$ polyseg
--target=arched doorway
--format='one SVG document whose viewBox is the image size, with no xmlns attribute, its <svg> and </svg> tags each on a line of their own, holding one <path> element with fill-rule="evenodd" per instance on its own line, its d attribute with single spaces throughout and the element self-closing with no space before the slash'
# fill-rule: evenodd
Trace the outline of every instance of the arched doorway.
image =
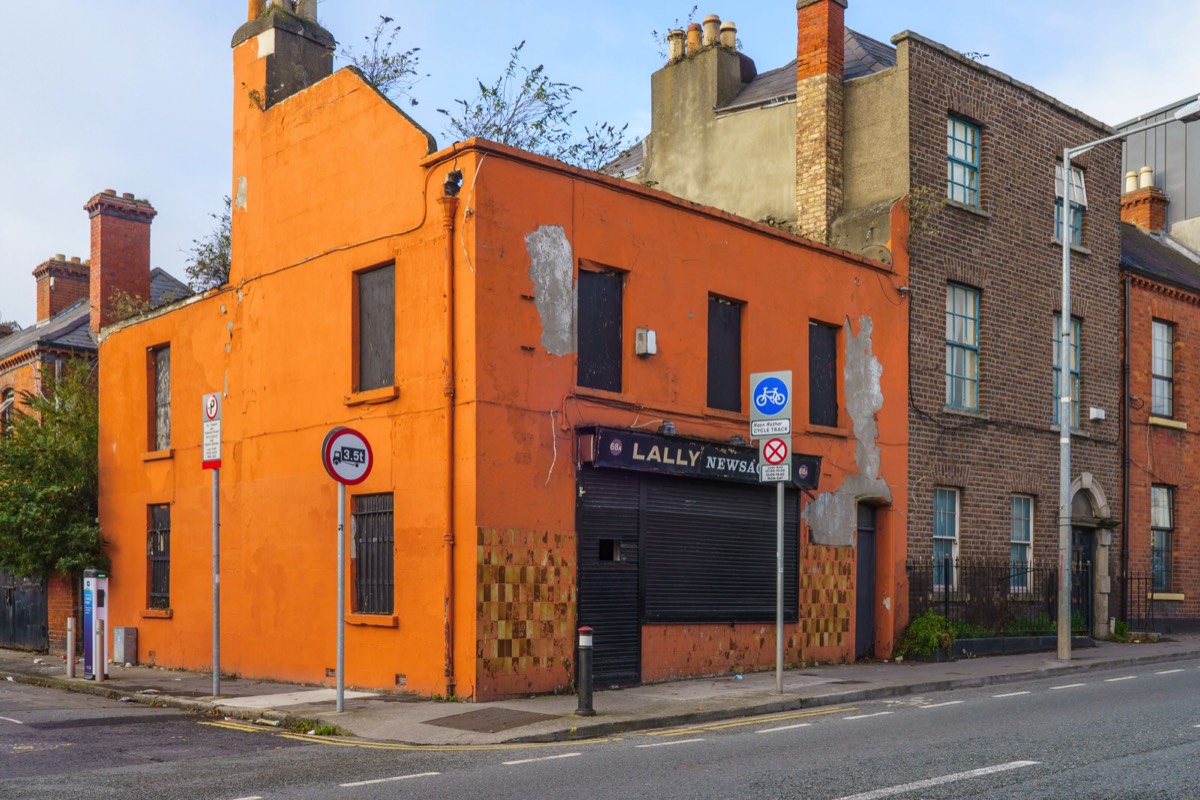
<svg viewBox="0 0 1200 800">
<path fill-rule="evenodd" d="M 1109 598 L 1110 591 L 1109 554 L 1112 543 L 1111 531 L 1113 524 L 1106 496 L 1099 484 L 1091 473 L 1083 473 L 1071 485 L 1072 571 L 1072 611 L 1083 615 L 1089 634 L 1101 637 L 1108 636 Z"/>
</svg>

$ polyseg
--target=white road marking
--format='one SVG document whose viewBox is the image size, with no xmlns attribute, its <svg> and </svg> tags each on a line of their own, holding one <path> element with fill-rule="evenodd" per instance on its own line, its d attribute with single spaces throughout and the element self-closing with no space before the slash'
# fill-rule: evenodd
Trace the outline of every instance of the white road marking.
<svg viewBox="0 0 1200 800">
<path fill-rule="evenodd" d="M 939 777 L 839 798 L 839 800 L 872 800 L 924 789 L 943 784 L 980 777 L 1030 766 L 1036 765 L 1041 762 L 1031 761 L 1017 761 Z"/>
<path fill-rule="evenodd" d="M 1117 682 L 1135 679 L 1139 676 L 1134 675 L 1125 676 L 1116 678 L 1106 679 L 1105 682 Z"/>
<path fill-rule="evenodd" d="M 895 712 L 886 711 L 870 714 L 859 715 L 843 717 L 844 720 L 856 720 L 887 715 L 894 713 Z"/>
<path fill-rule="evenodd" d="M 921 706 L 919 707 L 925 709 L 929 709 L 960 704 L 966 701 L 959 700 L 957 701 L 949 701 L 941 703 Z"/>
<path fill-rule="evenodd" d="M 1084 683 L 1076 683 L 1074 684 L 1062 685 L 1058 686 L 1048 687 L 1052 690 L 1057 690 L 1075 688 L 1087 685 Z"/>
<path fill-rule="evenodd" d="M 1185 671 L 1182 669 L 1171 669 L 1173 670 L 1159 671 L 1154 674 L 1161 675 L 1166 675 L 1178 673 Z"/>
<path fill-rule="evenodd" d="M 348 783 L 338 784 L 342 787 L 346 788 L 377 784 L 405 780 L 413 778 L 430 777 L 440 775 L 437 771 L 399 776 Z"/>
<path fill-rule="evenodd" d="M 18 720 L 6 717 L 0 717 L 0 721 L 1 720 L 9 722 L 20 725 L 25 723 Z"/>
<path fill-rule="evenodd" d="M 650 744 L 638 745 L 637 748 L 647 748 L 678 745 L 681 744 L 701 742 L 705 740 L 702 738 L 695 738 L 693 739 L 670 741 L 656 743 Z"/>
<path fill-rule="evenodd" d="M 237 798 L 234 800 L 263 800 L 262 796 L 248 796 L 241 798 Z"/>
<path fill-rule="evenodd" d="M 767 733 L 790 730 L 811 726 L 811 723 L 801 723 L 792 725 L 778 727 L 758 730 L 757 733 Z"/>
<path fill-rule="evenodd" d="M 518 760 L 502 762 L 503 764 L 508 766 L 525 764 L 535 762 L 549 760 L 577 757 L 582 753 L 575 752 L 544 757 Z"/>
<path fill-rule="evenodd" d="M 1027 695 L 1032 693 L 1029 691 L 1019 691 L 1017 692 L 1008 693 L 1004 694 L 994 695 L 993 698 L 1006 698 Z"/>
</svg>

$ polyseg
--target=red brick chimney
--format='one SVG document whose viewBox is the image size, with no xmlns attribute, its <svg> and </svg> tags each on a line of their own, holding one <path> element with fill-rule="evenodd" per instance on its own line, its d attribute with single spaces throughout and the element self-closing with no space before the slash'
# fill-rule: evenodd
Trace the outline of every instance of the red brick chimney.
<svg viewBox="0 0 1200 800">
<path fill-rule="evenodd" d="M 90 199 L 84 207 L 91 220 L 90 298 L 91 330 L 96 332 L 113 322 L 113 301 L 115 296 L 124 295 L 146 301 L 150 295 L 150 225 L 157 213 L 148 201 L 135 199 L 129 192 L 119 196 L 112 190 L 106 190 Z"/>
<path fill-rule="evenodd" d="M 88 266 L 77 257 L 73 257 L 68 261 L 63 254 L 57 255 L 38 266 L 33 272 L 36 282 L 37 318 L 38 322 L 48 319 L 71 307 L 80 300 L 89 298 L 90 271 Z"/>
<path fill-rule="evenodd" d="M 843 138 L 844 16 L 847 0 L 797 0 L 798 43 L 797 48 L 797 228 L 802 235 L 823 242 L 828 240 L 830 223 L 841 210 L 843 199 Z"/>
<path fill-rule="evenodd" d="M 1153 170 L 1149 167 L 1145 167 L 1136 175 L 1131 172 L 1126 175 L 1125 193 L 1121 196 L 1121 219 L 1151 233 L 1160 233 L 1166 230 L 1168 198 L 1163 191 L 1153 185 Z"/>
</svg>

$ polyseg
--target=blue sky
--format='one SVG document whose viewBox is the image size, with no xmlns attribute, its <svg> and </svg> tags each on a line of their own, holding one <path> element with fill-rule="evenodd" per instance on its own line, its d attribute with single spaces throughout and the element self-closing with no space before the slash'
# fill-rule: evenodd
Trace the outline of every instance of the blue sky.
<svg viewBox="0 0 1200 800">
<path fill-rule="evenodd" d="M 210 217 L 230 190 L 231 35 L 245 19 L 247 0 L 61 0 L 50 4 L 2 0 L 8 36 L 2 89 L 5 120 L 0 127 L 0 317 L 30 326 L 35 316 L 33 268 L 54 254 L 89 256 L 88 223 L 82 206 L 90 196 L 106 187 L 148 198 L 160 213 L 153 226 L 152 262 L 183 279 L 187 247 L 214 225 Z M 1200 4 L 1186 0 L 1058 0 L 1004 0 L 982 3 L 942 0 L 850 0 L 846 17 L 849 27 L 883 41 L 906 28 L 960 50 L 989 54 L 983 62 L 1108 123 L 1118 123 L 1200 91 Z M 388 0 L 320 0 L 320 20 L 343 44 L 358 45 L 383 13 L 402 24 L 398 45 L 420 47 L 422 73 L 431 73 L 413 89 L 418 106 L 406 109 L 446 146 L 440 108 L 471 94 L 476 77 L 489 81 L 502 70 L 512 46 L 525 39 L 524 64 L 544 64 L 549 76 L 581 87 L 577 105 L 580 122 L 628 122 L 636 135 L 648 130 L 650 74 L 662 64 L 651 33 L 687 19 L 693 4 L 685 0 L 600 0 L 552 4 L 461 0 L 452 4 Z M 697 8 L 696 20 L 711 12 L 736 22 L 743 47 L 762 71 L 780 66 L 795 56 L 795 0 L 717 0 Z"/>
</svg>

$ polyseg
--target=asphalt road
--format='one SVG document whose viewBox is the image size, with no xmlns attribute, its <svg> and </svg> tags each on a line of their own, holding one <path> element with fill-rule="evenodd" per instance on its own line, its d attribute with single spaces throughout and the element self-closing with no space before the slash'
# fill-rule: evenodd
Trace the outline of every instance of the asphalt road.
<svg viewBox="0 0 1200 800">
<path fill-rule="evenodd" d="M 489 798 L 812 798 L 816 800 L 877 800 L 881 798 L 1196 798 L 1200 790 L 1200 661 L 1192 661 L 775 715 L 631 735 L 608 741 L 517 748 L 467 749 L 416 749 L 339 739 L 322 739 L 222 723 L 169 710 L 119 705 L 110 700 L 0 683 L 0 798 L 346 798 Z"/>
</svg>

